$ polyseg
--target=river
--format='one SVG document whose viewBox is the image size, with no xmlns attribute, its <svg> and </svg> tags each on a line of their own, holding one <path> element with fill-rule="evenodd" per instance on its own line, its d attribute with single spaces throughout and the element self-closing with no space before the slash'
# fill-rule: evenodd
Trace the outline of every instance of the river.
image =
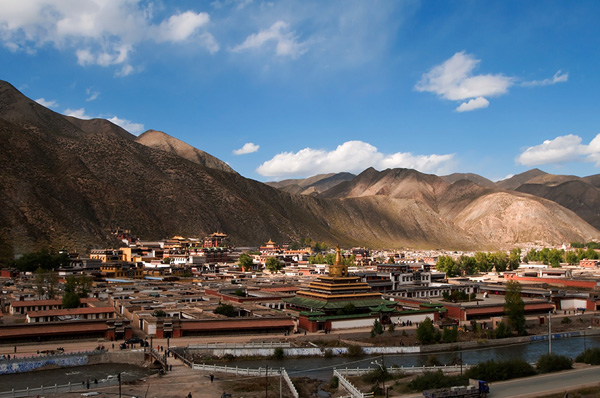
<svg viewBox="0 0 600 398">
<path fill-rule="evenodd" d="M 19 390 L 43 386 L 64 385 L 69 383 L 85 385 L 89 379 L 91 389 L 96 379 L 100 385 L 114 384 L 118 383 L 117 376 L 121 371 L 122 382 L 138 380 L 157 372 L 157 370 L 128 364 L 111 363 L 109 364 L 102 364 L 44 370 L 16 374 L 0 375 L 0 392 L 9 391 L 12 389 Z"/>
<path fill-rule="evenodd" d="M 90 380 L 93 385 L 95 379 L 101 384 L 114 382 L 117 374 L 122 371 L 123 381 L 131 381 L 141 379 L 157 371 L 137 366 L 122 364 L 100 364 L 79 367 L 45 370 L 27 373 L 0 376 L 0 391 L 19 390 L 27 387 L 50 386 L 55 384 L 80 383 Z M 431 354 L 417 354 L 385 355 L 383 359 L 386 366 L 421 366 L 427 363 L 429 355 L 434 355 L 443 364 L 451 363 L 461 356 L 464 364 L 475 364 L 489 360 L 523 359 L 531 363 L 535 362 L 542 355 L 548 353 L 548 342 L 543 340 L 535 342 L 498 347 L 464 350 L 460 352 L 447 352 Z M 320 357 L 300 358 L 285 358 L 281 360 L 263 359 L 232 362 L 232 366 L 256 368 L 268 366 L 276 368 L 284 367 L 292 378 L 303 376 L 323 380 L 329 380 L 332 376 L 332 368 L 359 367 L 364 368 L 377 366 L 371 363 L 375 360 L 381 361 L 381 357 L 370 356 L 357 358 L 341 357 L 324 358 Z M 565 338 L 552 341 L 552 352 L 574 358 L 584 350 L 584 344 L 587 348 L 600 347 L 600 336 L 584 337 Z"/>
<path fill-rule="evenodd" d="M 429 356 L 433 355 L 443 364 L 449 364 L 462 357 L 463 364 L 472 365 L 490 360 L 522 359 L 534 364 L 541 355 L 548 353 L 548 341 L 538 341 L 529 343 L 517 344 L 508 346 L 474 349 L 452 352 L 417 354 L 385 355 L 384 359 L 385 366 L 422 366 L 426 364 Z M 355 358 L 343 357 L 321 358 L 285 358 L 281 360 L 261 359 L 235 362 L 235 366 L 255 368 L 268 366 L 277 368 L 283 366 L 291 377 L 303 376 L 325 380 L 331 379 L 333 368 L 358 367 L 364 368 L 378 366 L 370 363 L 376 360 L 381 361 L 381 356 L 377 357 L 370 356 Z M 577 337 L 552 340 L 552 353 L 567 356 L 573 358 L 584 351 L 584 345 L 588 348 L 600 347 L 600 336 L 592 337 Z"/>
</svg>

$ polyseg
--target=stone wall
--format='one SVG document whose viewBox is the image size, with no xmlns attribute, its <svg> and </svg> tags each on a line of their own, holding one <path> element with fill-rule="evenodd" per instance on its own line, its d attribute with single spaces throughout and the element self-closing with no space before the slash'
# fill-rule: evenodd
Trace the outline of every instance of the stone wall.
<svg viewBox="0 0 600 398">
<path fill-rule="evenodd" d="M 41 369 L 45 367 L 72 367 L 105 363 L 125 363 L 139 365 L 144 364 L 145 360 L 144 350 L 127 350 L 125 351 L 98 351 L 46 356 L 37 356 L 0 361 L 0 375 L 7 374 L 23 373 Z"/>
</svg>

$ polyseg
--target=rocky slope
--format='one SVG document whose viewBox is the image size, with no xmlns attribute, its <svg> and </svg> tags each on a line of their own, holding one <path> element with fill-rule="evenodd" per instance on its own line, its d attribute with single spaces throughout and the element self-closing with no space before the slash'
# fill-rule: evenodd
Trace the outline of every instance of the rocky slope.
<svg viewBox="0 0 600 398">
<path fill-rule="evenodd" d="M 163 132 L 154 130 L 148 130 L 135 139 L 136 142 L 149 147 L 167 152 L 172 153 L 193 162 L 209 168 L 235 173 L 235 172 L 229 165 L 217 158 Z"/>
</svg>

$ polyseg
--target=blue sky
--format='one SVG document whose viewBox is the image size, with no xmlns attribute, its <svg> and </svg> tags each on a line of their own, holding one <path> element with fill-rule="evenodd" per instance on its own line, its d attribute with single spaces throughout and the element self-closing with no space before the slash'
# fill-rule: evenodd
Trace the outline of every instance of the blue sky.
<svg viewBox="0 0 600 398">
<path fill-rule="evenodd" d="M 160 130 L 228 162 L 239 174 L 261 181 L 306 177 L 321 173 L 404 167 L 441 175 L 457 172 L 472 172 L 496 180 L 537 167 L 550 173 L 583 175 L 600 174 L 600 1 L 297 1 L 265 2 L 254 0 L 178 1 L 95 0 L 1 0 L 0 5 L 0 79 L 9 81 L 27 96 L 60 113 L 86 118 L 103 117 L 137 135 L 149 129 Z"/>
</svg>

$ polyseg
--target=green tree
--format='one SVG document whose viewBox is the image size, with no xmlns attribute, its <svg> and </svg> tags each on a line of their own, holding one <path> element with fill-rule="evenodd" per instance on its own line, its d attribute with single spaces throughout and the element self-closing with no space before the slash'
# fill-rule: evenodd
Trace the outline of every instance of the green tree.
<svg viewBox="0 0 600 398">
<path fill-rule="evenodd" d="M 58 280 L 58 275 L 56 272 L 45 270 L 39 267 L 36 272 L 35 284 L 34 286 L 38 295 L 38 298 L 41 299 L 45 297 L 50 300 L 55 298 L 57 294 Z"/>
<path fill-rule="evenodd" d="M 275 273 L 279 272 L 284 266 L 284 263 L 280 261 L 277 257 L 271 256 L 273 257 L 268 257 L 265 263 L 265 266 L 270 272 Z"/>
<path fill-rule="evenodd" d="M 514 281 L 510 281 L 506 283 L 505 304 L 505 311 L 508 317 L 512 329 L 516 330 L 519 335 L 526 335 L 525 324 L 525 317 L 524 312 L 525 305 L 521 295 L 521 286 L 519 282 Z"/>
<path fill-rule="evenodd" d="M 548 254 L 548 264 L 555 268 L 560 267 L 560 263 L 562 259 L 564 256 L 564 251 L 556 249 L 551 249 Z"/>
<path fill-rule="evenodd" d="M 46 270 L 53 270 L 60 267 L 65 267 L 69 265 L 70 261 L 68 254 L 64 252 L 58 253 L 52 252 L 47 249 L 44 249 L 40 251 L 26 254 L 13 262 L 11 265 L 23 272 L 35 272 L 39 268 Z"/>
<path fill-rule="evenodd" d="M 482 252 L 476 252 L 474 256 L 476 267 L 479 272 L 489 272 L 492 268 L 488 260 L 488 257 L 486 253 Z"/>
<path fill-rule="evenodd" d="M 153 311 L 152 315 L 155 317 L 159 318 L 166 317 L 167 315 L 165 311 L 161 309 L 157 309 Z"/>
<path fill-rule="evenodd" d="M 314 257 L 314 262 L 311 264 L 325 264 L 325 262 L 324 258 L 321 253 L 319 253 L 315 256 Z"/>
<path fill-rule="evenodd" d="M 232 305 L 228 304 L 220 303 L 217 307 L 213 312 L 217 314 L 223 315 L 227 317 L 234 317 L 237 315 L 235 309 Z"/>
<path fill-rule="evenodd" d="M 246 253 L 242 253 L 241 255 L 240 253 L 238 264 L 239 264 L 243 271 L 248 272 L 252 269 L 253 264 L 253 260 L 251 256 Z"/>
<path fill-rule="evenodd" d="M 521 250 L 520 248 L 513 248 L 510 253 L 509 255 L 508 262 L 508 267 L 510 270 L 514 270 L 518 268 L 520 264 Z"/>
<path fill-rule="evenodd" d="M 417 328 L 417 338 L 423 345 L 427 344 L 431 344 L 440 341 L 441 337 L 440 331 L 435 328 L 431 319 L 428 317 L 422 322 L 421 322 Z"/>
<path fill-rule="evenodd" d="M 440 256 L 436 264 L 436 268 L 438 271 L 445 272 L 448 277 L 453 277 L 458 275 L 458 269 L 457 265 L 455 261 L 452 257 L 448 256 Z"/>
<path fill-rule="evenodd" d="M 443 331 L 443 335 L 442 339 L 444 343 L 453 343 L 458 341 L 458 331 L 456 326 L 455 324 L 452 328 L 449 327 L 445 327 Z"/>
<path fill-rule="evenodd" d="M 79 296 L 75 293 L 73 292 L 69 292 L 65 291 L 62 300 L 62 307 L 66 309 L 73 308 L 78 308 L 80 305 L 80 300 Z"/>
<path fill-rule="evenodd" d="M 506 252 L 498 251 L 497 252 L 491 253 L 488 254 L 488 260 L 491 264 L 492 268 L 495 267 L 497 272 L 502 272 L 506 271 L 508 263 L 508 255 Z"/>
<path fill-rule="evenodd" d="M 371 332 L 371 336 L 372 338 L 383 333 L 383 327 L 381 323 L 378 319 L 375 319 Z"/>
<path fill-rule="evenodd" d="M 564 258 L 565 262 L 569 264 L 570 265 L 575 265 L 579 263 L 579 260 L 576 252 L 572 251 L 569 251 L 565 253 L 565 257 Z"/>
<path fill-rule="evenodd" d="M 588 248 L 589 249 L 585 250 L 584 255 L 586 259 L 599 259 L 599 254 L 592 248 L 588 246 Z M 588 244 L 589 246 L 589 243 Z"/>
<path fill-rule="evenodd" d="M 324 258 L 325 263 L 329 265 L 333 265 L 335 261 L 335 254 L 331 253 L 327 253 Z"/>
<path fill-rule="evenodd" d="M 474 257 L 462 255 L 459 259 L 457 263 L 457 266 L 458 270 L 461 274 L 468 275 L 473 275 L 477 269 L 477 265 L 476 261 Z"/>
</svg>

